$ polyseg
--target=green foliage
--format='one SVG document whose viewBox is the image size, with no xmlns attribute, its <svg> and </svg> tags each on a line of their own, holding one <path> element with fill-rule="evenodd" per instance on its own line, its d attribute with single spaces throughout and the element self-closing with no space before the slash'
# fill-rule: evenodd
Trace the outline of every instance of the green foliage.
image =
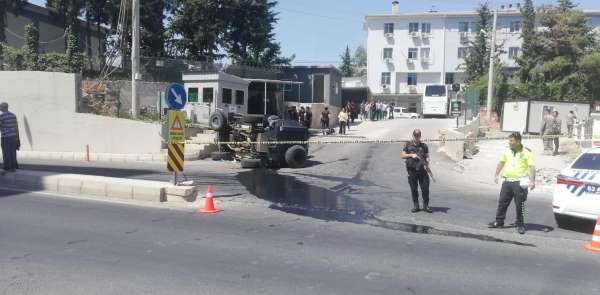
<svg viewBox="0 0 600 295">
<path fill-rule="evenodd" d="M 354 65 L 358 68 L 367 67 L 367 53 L 366 49 L 362 46 L 358 46 L 354 54 Z"/>
<path fill-rule="evenodd" d="M 521 82 L 526 82 L 531 80 L 530 73 L 533 67 L 538 63 L 539 59 L 537 52 L 537 47 L 538 45 L 536 31 L 536 15 L 532 0 L 525 0 L 524 4 L 521 10 L 521 13 L 523 17 L 523 22 L 521 36 L 523 43 L 521 52 L 521 56 L 517 58 L 517 62 L 520 68 L 518 74 Z"/>
<path fill-rule="evenodd" d="M 477 18 L 477 22 L 475 28 L 477 32 L 474 40 L 470 45 L 467 56 L 465 59 L 466 82 L 469 83 L 477 80 L 488 72 L 489 64 L 490 48 L 488 44 L 488 38 L 492 29 L 493 16 L 489 8 L 488 3 L 483 3 L 477 10 L 478 15 Z"/>
<path fill-rule="evenodd" d="M 25 25 L 25 32 L 23 49 L 25 70 L 32 71 L 36 71 L 40 70 L 39 67 L 39 32 L 37 27 L 32 24 Z"/>
<path fill-rule="evenodd" d="M 77 38 L 74 34 L 70 25 L 67 29 L 67 39 L 66 60 L 66 64 L 69 72 L 74 73 L 80 73 L 82 69 L 83 65 L 83 56 L 79 50 L 78 42 Z"/>
<path fill-rule="evenodd" d="M 354 68 L 352 58 L 349 47 L 347 46 L 345 50 L 344 54 L 341 55 L 341 61 L 340 70 L 342 73 L 344 77 L 349 77 L 353 76 L 354 72 Z"/>
</svg>

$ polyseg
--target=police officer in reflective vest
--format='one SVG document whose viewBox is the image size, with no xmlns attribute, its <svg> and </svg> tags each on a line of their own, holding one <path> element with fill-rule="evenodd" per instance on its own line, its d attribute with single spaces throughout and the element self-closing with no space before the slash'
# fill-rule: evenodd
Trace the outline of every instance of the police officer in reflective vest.
<svg viewBox="0 0 600 295">
<path fill-rule="evenodd" d="M 521 234 L 525 234 L 524 215 L 525 202 L 527 198 L 528 190 L 533 190 L 535 187 L 535 178 L 536 174 L 534 161 L 532 153 L 529 149 L 524 147 L 521 142 L 522 138 L 520 133 L 516 132 L 509 135 L 509 149 L 504 150 L 500 157 L 500 161 L 497 167 L 495 177 L 495 181 L 497 184 L 500 180 L 502 170 L 504 169 L 504 173 L 499 202 L 495 221 L 489 224 L 489 228 L 500 228 L 504 226 L 504 222 L 507 210 L 512 200 L 515 200 L 517 219 L 516 223 L 517 231 Z"/>
<path fill-rule="evenodd" d="M 410 187 L 414 206 L 411 212 L 415 213 L 420 212 L 418 188 L 420 185 L 423 201 L 423 211 L 430 213 L 434 213 L 429 206 L 429 190 L 430 180 L 429 175 L 431 172 L 429 168 L 429 152 L 428 147 L 425 143 L 421 142 L 421 131 L 417 129 L 413 131 L 412 140 L 407 142 L 401 154 L 401 158 L 405 160 L 408 174 L 408 180 Z"/>
</svg>

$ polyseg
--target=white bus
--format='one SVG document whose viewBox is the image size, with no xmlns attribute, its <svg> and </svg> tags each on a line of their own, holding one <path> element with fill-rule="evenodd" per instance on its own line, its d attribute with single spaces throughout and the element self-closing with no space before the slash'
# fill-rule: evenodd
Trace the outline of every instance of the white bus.
<svg viewBox="0 0 600 295">
<path fill-rule="evenodd" d="M 447 89 L 445 85 L 428 85 L 425 89 L 425 93 L 423 97 L 422 106 L 422 111 L 423 117 L 441 117 L 445 118 L 448 117 L 449 107 L 449 99 Z"/>
</svg>

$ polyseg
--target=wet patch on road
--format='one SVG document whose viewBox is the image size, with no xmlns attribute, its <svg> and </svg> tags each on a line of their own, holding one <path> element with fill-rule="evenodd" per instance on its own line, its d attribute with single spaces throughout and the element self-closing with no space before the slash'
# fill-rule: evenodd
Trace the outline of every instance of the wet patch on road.
<svg viewBox="0 0 600 295">
<path fill-rule="evenodd" d="M 535 247 L 535 245 L 496 238 L 492 236 L 437 229 L 433 227 L 423 225 L 386 221 L 375 217 L 383 209 L 370 206 L 359 200 L 346 196 L 343 190 L 334 191 L 305 183 L 297 180 L 294 176 L 280 175 L 276 171 L 261 169 L 240 172 L 237 177 L 241 184 L 252 194 L 259 198 L 273 203 L 268 208 L 288 213 L 304 216 L 326 221 L 348 222 L 358 224 L 364 224 L 391 230 L 422 234 L 472 239 L 488 242 L 495 242 L 523 246 Z"/>
</svg>

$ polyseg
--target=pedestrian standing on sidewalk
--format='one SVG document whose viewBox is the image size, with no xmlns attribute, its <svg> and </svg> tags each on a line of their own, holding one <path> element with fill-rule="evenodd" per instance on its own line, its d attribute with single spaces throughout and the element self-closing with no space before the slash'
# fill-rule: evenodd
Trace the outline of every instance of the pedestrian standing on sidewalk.
<svg viewBox="0 0 600 295">
<path fill-rule="evenodd" d="M 573 128 L 577 121 L 577 117 L 573 110 L 570 110 L 567 119 L 567 123 L 568 137 L 571 138 L 573 137 Z"/>
<path fill-rule="evenodd" d="M 312 121 L 312 117 L 313 115 L 311 110 L 310 107 L 306 107 L 305 120 L 305 125 L 307 128 L 311 128 Z"/>
<path fill-rule="evenodd" d="M 553 156 L 555 156 L 559 154 L 559 136 L 561 135 L 562 127 L 562 121 L 559 117 L 559 113 L 558 111 L 554 111 L 553 116 L 553 118 L 550 124 L 551 133 L 553 136 L 552 140 L 554 144 L 554 147 Z"/>
<path fill-rule="evenodd" d="M 15 115 L 8 110 L 9 105 L 6 102 L 0 103 L 0 128 L 1 144 L 3 159 L 3 166 L 4 172 L 13 172 L 18 169 L 17 156 L 17 150 L 20 149 L 20 144 L 17 119 Z"/>
<path fill-rule="evenodd" d="M 350 130 L 351 123 L 352 110 L 349 104 L 348 105 L 345 109 L 348 116 L 348 120 L 346 122 L 346 130 Z"/>
<path fill-rule="evenodd" d="M 503 169 L 504 174 L 496 216 L 496 220 L 488 225 L 491 228 L 500 228 L 504 226 L 504 222 L 507 210 L 513 199 L 515 200 L 516 214 L 517 218 L 516 222 L 517 230 L 520 234 L 525 234 L 524 214 L 525 210 L 525 202 L 527 198 L 528 190 L 533 190 L 535 186 L 536 171 L 532 151 L 522 145 L 522 137 L 520 133 L 516 132 L 509 135 L 509 149 L 504 150 L 500 156 L 500 160 L 495 173 L 495 182 L 499 183 Z"/>
<path fill-rule="evenodd" d="M 328 132 L 330 127 L 329 126 L 330 119 L 329 118 L 330 113 L 328 109 L 328 107 L 325 107 L 324 111 L 322 111 L 321 116 L 321 125 L 323 133 L 323 135 L 326 135 Z"/>
<path fill-rule="evenodd" d="M 338 115 L 339 127 L 339 134 L 346 134 L 346 126 L 348 119 L 348 115 L 345 108 L 342 108 L 339 113 Z"/>
<path fill-rule="evenodd" d="M 551 125 L 552 117 L 551 113 L 549 109 L 545 109 L 543 114 L 542 121 L 542 125 L 540 134 L 542 135 L 543 144 L 544 148 L 544 154 L 548 153 L 548 154 L 552 152 L 552 138 L 550 138 L 551 134 L 551 130 L 550 125 Z"/>
<path fill-rule="evenodd" d="M 300 123 L 300 124 L 304 126 L 306 111 L 304 107 L 302 106 L 300 109 L 298 116 L 299 116 L 298 120 Z"/>
<path fill-rule="evenodd" d="M 418 189 L 420 186 L 423 202 L 423 211 L 430 213 L 434 213 L 429 206 L 429 187 L 430 183 L 429 172 L 429 152 L 428 147 L 425 143 L 421 142 L 421 132 L 418 128 L 413 131 L 411 142 L 407 142 L 401 154 L 402 159 L 406 160 L 406 166 L 408 174 L 408 180 L 411 190 L 413 205 L 412 213 L 416 213 L 420 211 L 419 202 L 419 194 Z"/>
</svg>

